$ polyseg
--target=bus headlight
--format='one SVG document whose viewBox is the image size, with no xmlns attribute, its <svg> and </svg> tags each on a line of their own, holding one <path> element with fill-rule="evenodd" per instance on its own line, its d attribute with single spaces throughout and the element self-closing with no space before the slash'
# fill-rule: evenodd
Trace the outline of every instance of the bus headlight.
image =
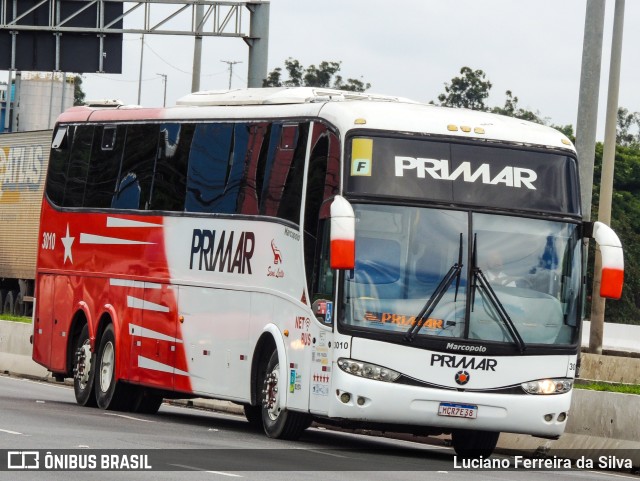
<svg viewBox="0 0 640 481">
<path fill-rule="evenodd" d="M 400 377 L 400 373 L 384 367 L 373 364 L 342 358 L 337 361 L 338 366 L 344 371 L 350 374 L 364 378 L 389 382 L 393 382 Z"/>
<path fill-rule="evenodd" d="M 522 389 L 529 394 L 560 394 L 565 393 L 571 390 L 573 386 L 573 379 L 565 378 L 557 378 L 553 379 L 545 379 L 526 382 L 521 384 Z"/>
</svg>

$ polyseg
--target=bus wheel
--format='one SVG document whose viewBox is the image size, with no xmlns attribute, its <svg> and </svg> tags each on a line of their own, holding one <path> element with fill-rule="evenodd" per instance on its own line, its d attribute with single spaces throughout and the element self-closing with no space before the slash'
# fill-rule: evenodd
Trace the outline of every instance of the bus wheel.
<svg viewBox="0 0 640 481">
<path fill-rule="evenodd" d="M 145 414 L 155 414 L 159 409 L 163 401 L 163 397 L 152 390 L 140 387 L 136 388 L 131 389 L 135 389 L 133 397 L 133 402 L 130 410 L 133 412 Z"/>
<path fill-rule="evenodd" d="M 262 421 L 264 430 L 268 437 L 283 439 L 294 440 L 300 437 L 303 432 L 310 424 L 311 418 L 308 414 L 290 411 L 280 408 L 279 398 L 281 389 L 286 389 L 287 383 L 279 383 L 279 365 L 277 351 L 274 351 L 269 360 L 263 384 L 262 399 Z"/>
<path fill-rule="evenodd" d="M 77 340 L 75 347 L 75 357 L 73 370 L 74 378 L 74 391 L 76 400 L 79 405 L 90 407 L 94 407 L 97 405 L 94 393 L 95 361 L 95 355 L 91 350 L 89 336 L 88 325 L 85 324 Z"/>
<path fill-rule="evenodd" d="M 500 432 L 496 432 L 469 430 L 460 430 L 452 432 L 452 445 L 457 455 L 464 458 L 477 458 L 482 457 L 486 458 L 490 456 L 494 450 L 497 444 Z"/>
<path fill-rule="evenodd" d="M 113 325 L 109 324 L 103 333 L 100 344 L 96 361 L 95 386 L 95 395 L 98 407 L 102 409 L 115 410 L 128 410 L 130 398 L 126 393 L 128 386 L 116 380 L 116 346 Z"/>
</svg>

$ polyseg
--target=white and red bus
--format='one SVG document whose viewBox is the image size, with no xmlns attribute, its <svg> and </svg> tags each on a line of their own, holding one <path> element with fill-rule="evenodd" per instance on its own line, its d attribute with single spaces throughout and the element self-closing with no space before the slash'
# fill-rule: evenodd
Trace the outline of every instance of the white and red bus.
<svg viewBox="0 0 640 481">
<path fill-rule="evenodd" d="M 396 98 L 310 88 L 242 90 L 191 94 L 168 109 L 75 107 L 61 115 L 54 130 L 40 228 L 33 357 L 59 378 L 73 377 L 78 404 L 153 414 L 164 398 L 209 397 L 243 404 L 248 420 L 274 438 L 296 439 L 314 418 L 348 427 L 371 427 L 428 434 L 451 433 L 454 447 L 461 454 L 490 454 L 501 431 L 556 438 L 565 430 L 576 367 L 584 287 L 583 238 L 594 236 L 601 246 L 604 269 L 602 296 L 619 297 L 622 289 L 622 250 L 617 237 L 606 225 L 582 222 L 576 153 L 569 139 L 551 128 L 486 113 L 435 107 Z"/>
</svg>

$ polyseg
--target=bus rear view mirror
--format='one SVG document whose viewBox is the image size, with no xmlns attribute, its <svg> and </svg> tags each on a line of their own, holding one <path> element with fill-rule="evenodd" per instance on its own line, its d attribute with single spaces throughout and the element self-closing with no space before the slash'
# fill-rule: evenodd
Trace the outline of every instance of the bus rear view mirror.
<svg viewBox="0 0 640 481">
<path fill-rule="evenodd" d="M 592 236 L 598 244 L 600 250 L 602 262 L 600 296 L 604 298 L 615 299 L 621 299 L 624 277 L 624 264 L 623 251 L 620 240 L 614 231 L 608 226 L 601 222 L 594 222 Z"/>
<path fill-rule="evenodd" d="M 330 264 L 332 269 L 343 269 L 350 270 L 355 268 L 355 217 L 353 209 L 350 203 L 341 196 L 337 195 L 332 202 L 330 210 L 331 220 L 330 243 Z"/>
</svg>

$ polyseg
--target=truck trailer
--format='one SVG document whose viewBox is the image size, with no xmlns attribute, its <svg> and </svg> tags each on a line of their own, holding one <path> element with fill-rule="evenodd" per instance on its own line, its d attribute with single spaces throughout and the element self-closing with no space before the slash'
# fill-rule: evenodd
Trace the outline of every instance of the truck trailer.
<svg viewBox="0 0 640 481">
<path fill-rule="evenodd" d="M 39 224 L 44 183 L 48 164 L 52 130 L 47 130 L 0 134 L 0 313 L 19 315 L 31 315 L 33 299 Z"/>
</svg>

